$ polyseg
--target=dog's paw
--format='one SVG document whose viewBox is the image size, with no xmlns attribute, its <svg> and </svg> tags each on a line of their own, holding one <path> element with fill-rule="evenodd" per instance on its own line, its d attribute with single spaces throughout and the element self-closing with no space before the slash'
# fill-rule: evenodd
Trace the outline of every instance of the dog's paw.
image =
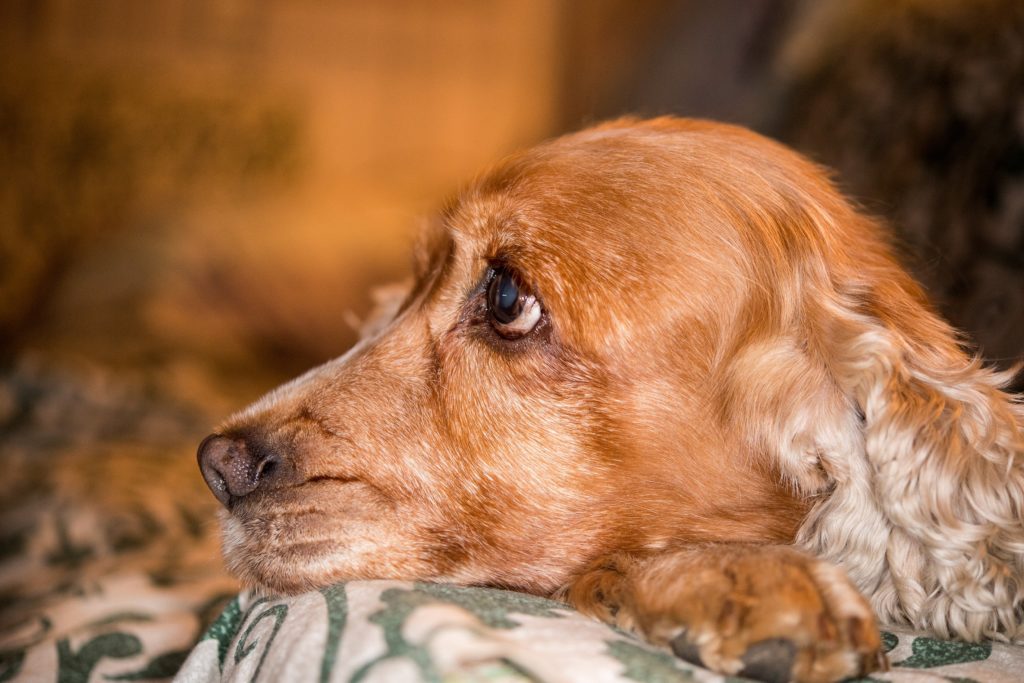
<svg viewBox="0 0 1024 683">
<path fill-rule="evenodd" d="M 652 642 L 669 647 L 677 656 L 715 671 L 777 683 L 796 681 L 803 683 L 831 682 L 887 668 L 872 609 L 840 569 L 786 547 L 760 546 L 717 546 L 657 559 L 636 576 L 631 597 L 616 616 L 617 620 L 640 631 Z"/>
</svg>

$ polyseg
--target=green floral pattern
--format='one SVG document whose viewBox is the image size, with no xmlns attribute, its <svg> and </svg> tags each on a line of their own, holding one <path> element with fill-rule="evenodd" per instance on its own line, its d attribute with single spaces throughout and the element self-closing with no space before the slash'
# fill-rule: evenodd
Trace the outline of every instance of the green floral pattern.
<svg viewBox="0 0 1024 683">
<path fill-rule="evenodd" d="M 352 683 L 397 680 L 433 683 L 463 683 L 544 681 L 558 683 L 602 681 L 651 683 L 720 682 L 744 680 L 710 674 L 624 633 L 581 616 L 560 603 L 508 591 L 446 585 L 378 581 L 340 584 L 316 593 L 286 598 L 256 598 L 242 593 L 203 636 L 210 645 L 197 647 L 178 675 L 183 683 L 213 680 L 236 681 L 314 680 Z M 976 645 L 948 642 L 907 632 L 884 632 L 883 647 L 888 651 L 894 669 L 862 681 L 956 681 L 964 683 L 1006 683 L 1022 681 L 1024 653 L 1020 647 L 989 643 Z M 228 638 L 228 647 L 237 654 L 225 664 L 221 653 Z"/>
</svg>

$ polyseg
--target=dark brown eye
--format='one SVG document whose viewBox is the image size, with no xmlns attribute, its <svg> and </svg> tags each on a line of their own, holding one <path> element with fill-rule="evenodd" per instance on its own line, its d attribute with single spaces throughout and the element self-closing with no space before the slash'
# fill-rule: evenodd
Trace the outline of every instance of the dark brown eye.
<svg viewBox="0 0 1024 683">
<path fill-rule="evenodd" d="M 488 312 L 493 326 L 501 335 L 509 337 L 518 337 L 529 333 L 541 319 L 542 309 L 537 299 L 519 281 L 513 272 L 503 267 L 494 268 L 487 290 L 487 302 Z"/>
</svg>

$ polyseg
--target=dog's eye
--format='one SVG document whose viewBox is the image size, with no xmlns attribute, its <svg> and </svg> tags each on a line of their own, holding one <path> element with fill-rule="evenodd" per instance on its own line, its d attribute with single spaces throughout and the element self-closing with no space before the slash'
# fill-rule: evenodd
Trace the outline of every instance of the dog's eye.
<svg viewBox="0 0 1024 683">
<path fill-rule="evenodd" d="M 488 311 L 493 327 L 502 335 L 509 338 L 516 338 L 531 332 L 541 318 L 542 308 L 536 297 L 523 286 L 512 271 L 500 267 L 494 269 L 487 291 L 487 303 Z"/>
</svg>

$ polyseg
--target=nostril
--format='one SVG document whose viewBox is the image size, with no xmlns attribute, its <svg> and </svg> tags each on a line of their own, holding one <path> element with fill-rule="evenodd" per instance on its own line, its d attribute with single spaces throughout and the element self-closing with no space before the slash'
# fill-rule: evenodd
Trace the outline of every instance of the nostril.
<svg viewBox="0 0 1024 683">
<path fill-rule="evenodd" d="M 256 475 L 256 480 L 268 480 L 272 479 L 275 472 L 279 466 L 279 462 L 277 456 L 267 456 L 260 464 L 259 469 Z"/>
</svg>

